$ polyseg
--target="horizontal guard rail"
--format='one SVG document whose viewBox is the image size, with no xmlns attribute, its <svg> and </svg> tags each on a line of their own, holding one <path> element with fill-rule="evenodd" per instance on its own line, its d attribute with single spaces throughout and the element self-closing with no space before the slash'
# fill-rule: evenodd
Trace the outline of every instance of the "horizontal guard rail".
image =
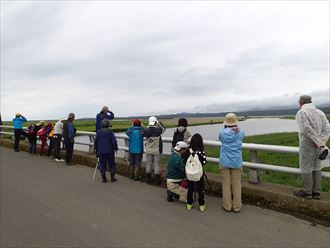
<svg viewBox="0 0 330 248">
<path fill-rule="evenodd" d="M 243 149 L 244 149 L 256 152 L 261 151 L 273 152 L 278 153 L 299 154 L 299 147 L 294 147 L 280 146 L 259 144 L 247 143 L 243 143 Z M 262 170 L 278 172 L 293 174 L 301 174 L 301 170 L 298 168 L 294 168 L 290 167 L 273 165 L 269 164 L 265 164 L 253 162 L 248 162 L 244 161 L 243 166 L 253 170 Z M 77 131 L 77 136 L 83 136 L 85 135 L 90 137 L 90 140 L 94 140 L 96 132 Z M 219 141 L 204 140 L 204 145 L 208 145 L 218 147 L 222 146 L 220 141 Z M 85 145 L 89 146 L 91 151 L 93 150 L 94 144 L 90 142 L 84 142 L 76 141 L 75 144 Z M 128 137 L 124 134 L 115 134 L 116 138 L 119 139 L 128 140 Z M 207 161 L 217 163 L 219 162 L 219 158 L 207 157 Z M 172 143 L 172 138 L 166 137 L 162 137 L 163 143 Z M 325 172 L 321 171 L 322 177 L 330 179 L 330 172 Z M 127 146 L 118 146 L 119 150 L 129 151 Z M 1 131 L 0 134 L 13 135 L 13 133 Z M 2 128 L 13 129 L 13 126 L 0 126 Z M 162 154 L 168 156 L 172 153 L 166 152 Z"/>
</svg>

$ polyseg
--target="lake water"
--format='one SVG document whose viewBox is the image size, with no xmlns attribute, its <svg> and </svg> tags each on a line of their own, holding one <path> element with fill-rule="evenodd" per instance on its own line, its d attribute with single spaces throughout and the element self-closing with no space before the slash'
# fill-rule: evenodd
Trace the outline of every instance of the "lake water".
<svg viewBox="0 0 330 248">
<path fill-rule="evenodd" d="M 274 133 L 285 132 L 298 132 L 298 126 L 295 120 L 282 119 L 276 118 L 260 118 L 256 119 L 249 119 L 245 121 L 240 122 L 239 127 L 245 132 L 245 136 L 249 136 L 253 135 Z M 214 124 L 212 125 L 188 126 L 188 129 L 192 135 L 195 133 L 200 133 L 204 140 L 218 140 L 219 131 L 223 128 L 223 124 Z M 172 138 L 175 128 L 168 128 L 162 136 Z M 88 147 L 83 145 L 79 145 L 75 144 L 75 149 L 84 151 L 88 151 Z M 79 136 L 75 138 L 78 141 L 89 142 L 88 136 Z M 164 151 L 170 151 L 170 144 L 165 144 Z M 123 140 L 118 140 L 119 145 L 124 145 Z"/>
</svg>

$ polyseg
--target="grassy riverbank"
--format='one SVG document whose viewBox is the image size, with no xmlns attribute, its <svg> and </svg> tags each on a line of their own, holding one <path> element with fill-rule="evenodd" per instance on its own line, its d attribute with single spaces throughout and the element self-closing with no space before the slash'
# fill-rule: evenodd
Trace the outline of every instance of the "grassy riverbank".
<svg viewBox="0 0 330 248">
<path fill-rule="evenodd" d="M 291 133 L 280 133 L 260 135 L 250 136 L 244 138 L 244 143 L 250 143 L 262 144 L 275 145 L 299 147 L 298 133 L 293 132 Z M 299 168 L 299 156 L 292 154 L 286 154 L 267 152 L 258 152 L 259 163 L 269 164 Z M 262 182 L 270 182 L 280 184 L 289 185 L 297 187 L 301 187 L 301 180 L 300 176 L 282 173 L 266 171 L 260 171 L 260 177 Z M 212 157 L 219 157 L 219 149 L 214 147 L 207 146 L 206 148 L 207 156 Z M 217 172 L 219 171 L 217 164 L 212 163 L 208 163 L 205 168 L 206 171 Z M 330 191 L 330 179 L 322 179 L 322 191 Z M 243 161 L 251 161 L 250 151 L 243 150 Z M 249 178 L 248 169 L 243 169 L 243 178 Z M 330 168 L 323 168 L 323 171 L 326 171 L 330 172 Z M 328 148 L 330 145 L 330 140 L 327 143 Z"/>
</svg>

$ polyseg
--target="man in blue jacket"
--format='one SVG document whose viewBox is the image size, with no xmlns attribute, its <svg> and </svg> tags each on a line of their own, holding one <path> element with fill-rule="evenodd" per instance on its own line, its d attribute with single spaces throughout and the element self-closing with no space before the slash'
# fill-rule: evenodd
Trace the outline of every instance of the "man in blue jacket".
<svg viewBox="0 0 330 248">
<path fill-rule="evenodd" d="M 114 182 L 118 180 L 115 177 L 116 164 L 115 161 L 115 153 L 118 149 L 117 141 L 115 136 L 112 130 L 108 128 L 110 127 L 110 121 L 107 119 L 103 119 L 101 123 L 102 123 L 102 128 L 96 132 L 96 136 L 95 138 L 94 145 L 96 152 L 96 154 L 99 158 L 99 168 L 101 175 L 103 184 L 107 182 L 106 173 L 107 164 L 109 164 L 111 175 L 111 182 Z"/>
<path fill-rule="evenodd" d="M 19 113 L 16 113 L 14 120 L 13 118 L 14 131 L 15 139 L 14 146 L 14 150 L 17 152 L 19 152 L 19 144 L 21 135 L 23 135 L 25 137 L 28 135 L 23 131 L 22 127 L 24 122 L 27 122 L 27 119 Z"/>
<path fill-rule="evenodd" d="M 114 113 L 112 111 L 111 112 L 107 106 L 103 106 L 101 111 L 96 116 L 96 132 L 102 128 L 102 124 L 101 123 L 103 119 L 110 119 L 108 120 L 114 119 Z"/>
<path fill-rule="evenodd" d="M 66 164 L 68 165 L 72 165 L 76 164 L 72 161 L 73 150 L 74 146 L 74 138 L 76 134 L 76 129 L 73 124 L 75 117 L 74 113 L 70 113 L 67 120 L 63 121 L 63 136 L 66 152 L 66 158 L 65 156 Z"/>
</svg>

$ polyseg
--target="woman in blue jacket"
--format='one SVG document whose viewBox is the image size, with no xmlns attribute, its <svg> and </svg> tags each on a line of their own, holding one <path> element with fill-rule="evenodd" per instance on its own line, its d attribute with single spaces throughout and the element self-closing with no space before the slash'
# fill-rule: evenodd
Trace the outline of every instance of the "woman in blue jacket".
<svg viewBox="0 0 330 248">
<path fill-rule="evenodd" d="M 19 152 L 19 144 L 21 135 L 23 135 L 25 137 L 27 137 L 27 135 L 23 130 L 23 123 L 28 121 L 27 120 L 27 119 L 19 113 L 16 113 L 14 120 L 13 118 L 14 134 L 15 135 L 14 150 L 17 152 Z"/>
<path fill-rule="evenodd" d="M 244 133 L 238 127 L 238 121 L 236 115 L 233 113 L 228 113 L 225 118 L 224 124 L 224 128 L 220 131 L 219 138 L 222 144 L 221 144 L 219 164 L 221 172 L 223 179 L 222 187 L 223 197 L 223 209 L 228 212 L 232 211 L 238 213 L 241 209 L 241 186 L 242 164 L 242 145 L 244 137 Z"/>
<path fill-rule="evenodd" d="M 143 128 L 139 119 L 135 119 L 133 122 L 133 126 L 127 129 L 126 134 L 129 138 L 129 153 L 130 171 L 131 179 L 133 179 L 136 181 L 140 179 L 139 172 L 142 161 L 143 151 Z"/>
</svg>

